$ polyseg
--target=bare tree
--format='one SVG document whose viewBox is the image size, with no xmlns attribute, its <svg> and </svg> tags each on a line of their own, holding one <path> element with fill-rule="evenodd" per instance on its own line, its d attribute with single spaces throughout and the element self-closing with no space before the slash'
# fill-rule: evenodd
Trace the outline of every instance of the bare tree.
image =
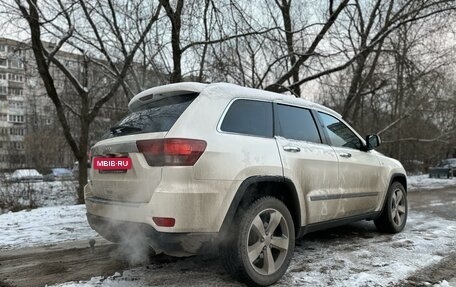
<svg viewBox="0 0 456 287">
<path fill-rule="evenodd" d="M 448 78 L 453 78 L 455 59 L 455 48 L 451 42 L 438 40 L 451 34 L 451 24 L 448 20 L 449 11 L 437 13 L 428 17 L 404 23 L 397 27 L 382 40 L 363 58 L 358 58 L 342 73 L 333 74 L 322 79 L 321 88 L 325 103 L 342 112 L 346 111 L 345 117 L 360 131 L 364 133 L 378 132 L 383 138 L 385 143 L 381 148 L 385 153 L 399 159 L 410 170 L 417 169 L 423 171 L 423 167 L 436 162 L 435 157 L 444 156 L 454 142 L 454 113 L 449 111 L 454 108 L 452 85 Z M 362 36 L 366 31 L 365 25 L 359 26 L 362 21 L 357 17 L 351 17 L 348 23 L 358 28 L 351 28 L 347 38 L 350 47 L 357 51 L 362 49 L 363 38 L 369 42 L 370 36 Z M 352 9 L 352 16 L 364 9 L 359 6 Z"/>
<path fill-rule="evenodd" d="M 31 47 L 39 74 L 43 82 L 47 94 L 53 103 L 66 140 L 79 163 L 79 185 L 78 194 L 79 202 L 83 202 L 83 188 L 87 181 L 87 169 L 89 138 L 89 128 L 101 109 L 116 93 L 122 85 L 129 69 L 134 61 L 136 53 L 150 30 L 159 17 L 161 5 L 155 7 L 147 1 L 138 1 L 134 3 L 109 0 L 105 2 L 92 2 L 80 1 L 64 2 L 60 0 L 48 1 L 43 5 L 36 0 L 29 0 L 25 1 L 15 0 L 15 4 L 22 17 L 27 22 L 31 39 Z M 66 106 L 55 84 L 55 74 L 51 69 L 56 69 L 65 76 L 71 84 L 72 88 L 79 100 L 79 107 Z M 91 88 L 89 62 L 98 65 L 103 73 L 111 80 L 108 88 L 101 95 L 93 96 Z M 78 78 L 60 57 L 64 46 L 72 47 L 78 51 L 83 59 L 81 68 L 82 76 Z M 73 126 L 69 123 L 66 111 L 70 107 L 79 120 L 79 130 L 75 132 Z M 57 40 L 57 44 L 53 47 L 46 43 L 51 39 Z"/>
<path fill-rule="evenodd" d="M 356 72 L 357 77 L 353 82 L 353 86 L 347 99 L 346 107 L 343 111 L 344 116 L 348 115 L 349 109 L 359 98 L 358 93 L 355 92 L 361 81 L 360 76 L 369 57 L 376 58 L 375 53 L 381 46 L 384 39 L 399 28 L 407 23 L 423 20 L 431 17 L 434 15 L 455 9 L 454 1 L 439 0 L 423 1 L 406 1 L 398 2 L 392 1 L 376 0 L 378 1 L 366 3 L 358 0 L 348 6 L 349 1 L 343 1 L 334 9 L 334 4 L 331 0 L 329 7 L 329 18 L 323 25 L 307 49 L 298 58 L 295 64 L 282 75 L 273 83 L 266 87 L 266 89 L 281 92 L 288 90 L 292 90 L 296 87 L 310 81 L 332 73 L 344 70 L 350 66 L 355 65 L 359 67 Z M 320 71 L 312 72 L 307 75 L 302 75 L 298 81 L 286 86 L 284 84 L 288 79 L 292 78 L 296 70 L 300 70 L 306 62 L 313 60 L 318 56 L 315 52 L 321 41 L 329 33 L 330 28 L 334 28 L 336 21 L 342 13 L 349 22 L 345 25 L 349 29 L 348 33 L 356 32 L 359 36 L 353 44 L 357 48 L 351 51 L 347 51 L 345 42 L 339 53 L 346 55 L 345 61 L 341 59 L 336 61 L 336 65 L 328 65 L 329 60 L 325 62 Z M 336 33 L 342 33 L 339 28 Z"/>
<path fill-rule="evenodd" d="M 266 89 L 271 91 L 282 92 L 289 90 L 294 90 L 306 81 L 301 78 L 299 81 L 293 81 L 292 85 L 284 86 L 284 83 L 291 78 L 297 77 L 293 75 L 299 74 L 301 69 L 305 63 L 315 55 L 315 51 L 322 41 L 323 39 L 330 29 L 335 23 L 338 18 L 342 13 L 348 4 L 349 0 L 344 0 L 339 3 L 335 10 L 333 1 L 329 1 L 329 5 L 328 12 L 329 16 L 323 24 L 318 32 L 309 45 L 308 48 L 295 59 L 293 65 L 273 83 L 267 86 Z M 284 14 L 284 21 L 286 22 L 287 18 Z M 287 56 L 295 56 L 294 53 Z"/>
</svg>

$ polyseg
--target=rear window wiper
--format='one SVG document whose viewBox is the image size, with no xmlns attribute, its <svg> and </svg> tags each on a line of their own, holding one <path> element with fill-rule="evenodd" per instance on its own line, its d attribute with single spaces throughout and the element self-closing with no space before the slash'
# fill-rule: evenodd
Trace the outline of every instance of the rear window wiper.
<svg viewBox="0 0 456 287">
<path fill-rule="evenodd" d="M 114 126 L 110 128 L 111 133 L 114 134 L 119 134 L 125 132 L 132 132 L 141 131 L 142 129 L 138 127 L 131 126 L 125 125 L 117 125 L 119 126 Z"/>
</svg>

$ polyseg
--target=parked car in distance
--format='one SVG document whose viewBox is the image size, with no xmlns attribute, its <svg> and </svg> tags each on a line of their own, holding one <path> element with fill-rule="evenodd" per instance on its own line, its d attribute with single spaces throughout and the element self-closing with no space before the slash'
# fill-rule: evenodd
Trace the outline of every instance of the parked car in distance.
<svg viewBox="0 0 456 287">
<path fill-rule="evenodd" d="M 61 180 L 59 181 L 66 180 L 70 180 L 75 179 L 71 170 L 66 168 L 52 168 L 49 172 L 44 175 L 43 178 L 46 181 L 52 181 Z"/>
<path fill-rule="evenodd" d="M 440 162 L 436 167 L 433 167 L 429 168 L 429 177 L 432 178 L 451 178 L 455 176 L 456 176 L 456 158 L 449 158 L 441 161 Z"/>
<path fill-rule="evenodd" d="M 292 258 L 296 239 L 307 233 L 359 220 L 372 220 L 381 232 L 394 233 L 402 231 L 407 222 L 407 180 L 405 171 L 400 162 L 374 150 L 381 144 L 379 136 L 373 134 L 362 137 L 342 119 L 340 114 L 324 106 L 291 96 L 224 83 L 207 84 L 195 83 L 179 83 L 149 89 L 135 96 L 129 103 L 130 113 L 112 128 L 105 138 L 94 145 L 91 150 L 92 160 L 91 178 L 84 191 L 88 222 L 92 228 L 108 240 L 122 244 L 134 239 L 160 253 L 179 256 L 203 253 L 218 247 L 224 267 L 238 280 L 254 286 L 266 286 L 277 282 L 286 271 Z"/>
<path fill-rule="evenodd" d="M 23 181 L 38 181 L 43 180 L 43 175 L 39 173 L 36 169 L 17 169 L 11 174 L 10 181 L 16 182 Z"/>
</svg>

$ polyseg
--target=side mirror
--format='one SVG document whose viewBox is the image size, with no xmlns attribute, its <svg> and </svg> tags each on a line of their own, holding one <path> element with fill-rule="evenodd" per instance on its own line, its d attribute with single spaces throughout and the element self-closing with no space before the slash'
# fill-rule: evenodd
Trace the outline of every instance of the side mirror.
<svg viewBox="0 0 456 287">
<path fill-rule="evenodd" d="M 367 135 L 366 138 L 366 150 L 368 151 L 376 148 L 381 145 L 381 140 L 379 136 L 375 134 L 371 134 L 373 135 Z"/>
</svg>

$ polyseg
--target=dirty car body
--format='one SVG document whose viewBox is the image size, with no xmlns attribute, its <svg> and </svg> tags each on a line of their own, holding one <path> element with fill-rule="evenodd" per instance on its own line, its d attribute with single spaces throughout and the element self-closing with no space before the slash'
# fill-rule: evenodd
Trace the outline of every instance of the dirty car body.
<svg viewBox="0 0 456 287">
<path fill-rule="evenodd" d="M 221 249 L 228 270 L 241 281 L 257 285 L 268 285 L 277 281 L 286 271 L 294 248 L 294 240 L 308 232 L 358 220 L 373 219 L 381 229 L 391 232 L 400 232 L 405 224 L 407 211 L 405 171 L 400 163 L 373 150 L 381 141 L 375 134 L 362 138 L 333 110 L 309 101 L 279 94 L 222 83 L 215 84 L 179 83 L 149 89 L 135 96 L 129 104 L 130 114 L 113 127 L 106 137 L 92 148 L 91 180 L 84 189 L 88 220 L 93 229 L 109 240 L 120 243 L 138 235 L 157 252 L 173 255 L 201 254 L 215 246 Z"/>
</svg>

